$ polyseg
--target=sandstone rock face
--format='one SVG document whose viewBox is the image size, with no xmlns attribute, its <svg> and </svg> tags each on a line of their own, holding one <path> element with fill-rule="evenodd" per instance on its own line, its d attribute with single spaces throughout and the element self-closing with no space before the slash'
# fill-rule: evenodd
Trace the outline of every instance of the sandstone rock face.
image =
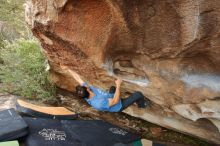
<svg viewBox="0 0 220 146">
<path fill-rule="evenodd" d="M 137 90 L 143 92 L 145 96 L 151 100 L 153 104 L 151 109 L 137 111 L 134 107 L 128 108 L 125 112 L 152 122 L 187 133 L 192 134 L 216 143 L 220 143 L 220 135 L 218 130 L 220 118 L 220 40 L 220 0 L 135 0 L 129 1 L 119 0 L 30 0 L 26 4 L 26 21 L 32 28 L 33 33 L 40 41 L 44 51 L 49 61 L 52 80 L 59 86 L 72 91 L 77 83 L 67 74 L 63 73 L 59 67 L 59 63 L 67 65 L 73 70 L 82 76 L 83 79 L 91 84 L 106 89 L 114 84 L 115 77 L 121 77 L 124 81 L 122 88 L 123 96 Z M 209 119 L 211 122 L 206 121 L 198 122 L 202 119 Z M 173 120 L 176 124 L 171 124 Z M 149 115 L 152 115 L 149 120 Z"/>
</svg>

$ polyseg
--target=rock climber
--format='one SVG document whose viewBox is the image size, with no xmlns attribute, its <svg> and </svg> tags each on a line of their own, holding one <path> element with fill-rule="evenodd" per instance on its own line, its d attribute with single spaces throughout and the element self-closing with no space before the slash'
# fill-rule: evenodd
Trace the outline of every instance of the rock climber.
<svg viewBox="0 0 220 146">
<path fill-rule="evenodd" d="M 122 96 L 120 96 L 120 89 L 122 82 L 122 81 L 119 77 L 115 82 L 116 86 L 112 86 L 109 91 L 110 92 L 103 91 L 103 90 L 90 85 L 89 85 L 81 79 L 79 75 L 70 69 L 66 66 L 61 66 L 61 68 L 67 72 L 80 84 L 76 88 L 76 93 L 79 97 L 84 99 L 94 108 L 99 111 L 118 112 L 122 111 L 123 110 L 129 106 L 134 103 L 138 103 L 137 104 L 139 108 L 144 108 L 150 104 L 148 103 L 150 103 L 148 99 L 145 99 L 144 95 L 140 92 L 136 92 L 132 94 L 128 97 L 126 98 Z"/>
</svg>

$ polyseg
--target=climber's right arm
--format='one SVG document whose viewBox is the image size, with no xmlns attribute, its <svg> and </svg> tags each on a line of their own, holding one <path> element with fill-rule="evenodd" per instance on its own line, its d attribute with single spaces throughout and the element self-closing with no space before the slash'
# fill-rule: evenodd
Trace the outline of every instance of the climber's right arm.
<svg viewBox="0 0 220 146">
<path fill-rule="evenodd" d="M 75 80 L 81 85 L 83 85 L 84 82 L 79 75 L 75 72 L 69 69 L 68 70 L 68 71 Z"/>
</svg>

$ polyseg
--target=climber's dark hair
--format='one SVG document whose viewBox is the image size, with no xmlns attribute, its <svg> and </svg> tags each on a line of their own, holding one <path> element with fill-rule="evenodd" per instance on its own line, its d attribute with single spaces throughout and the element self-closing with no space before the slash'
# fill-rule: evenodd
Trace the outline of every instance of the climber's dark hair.
<svg viewBox="0 0 220 146">
<path fill-rule="evenodd" d="M 76 95 L 80 97 L 81 98 L 88 98 L 89 96 L 89 92 L 88 92 L 86 87 L 85 86 L 81 86 L 80 85 L 76 86 Z"/>
</svg>

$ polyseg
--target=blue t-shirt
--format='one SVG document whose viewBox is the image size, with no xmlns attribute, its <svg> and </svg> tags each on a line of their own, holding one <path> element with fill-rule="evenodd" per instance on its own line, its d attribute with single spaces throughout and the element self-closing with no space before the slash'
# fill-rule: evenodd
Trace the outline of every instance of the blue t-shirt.
<svg viewBox="0 0 220 146">
<path fill-rule="evenodd" d="M 114 96 L 114 94 L 109 93 L 102 90 L 98 88 L 96 88 L 93 86 L 89 86 L 86 84 L 88 83 L 83 83 L 83 86 L 87 86 L 89 87 L 94 94 L 94 96 L 90 99 L 86 99 L 86 100 L 91 106 L 97 110 L 102 111 L 116 112 L 120 111 L 120 110 L 122 107 L 121 100 L 116 104 L 110 107 L 109 104 L 109 98 L 113 98 Z"/>
</svg>

